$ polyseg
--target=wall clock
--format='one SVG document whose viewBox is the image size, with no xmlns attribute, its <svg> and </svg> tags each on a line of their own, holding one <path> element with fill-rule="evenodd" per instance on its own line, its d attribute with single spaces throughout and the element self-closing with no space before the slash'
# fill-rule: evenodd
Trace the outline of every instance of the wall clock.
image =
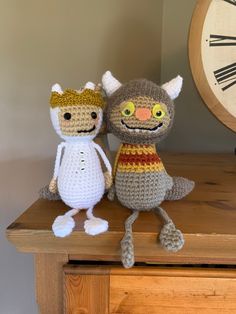
<svg viewBox="0 0 236 314">
<path fill-rule="evenodd" d="M 231 129 L 236 132 L 236 0 L 198 0 L 193 15 L 190 28 L 189 39 L 189 56 L 191 69 L 195 83 L 204 101 L 212 112 L 215 114 L 218 119 Z"/>
</svg>

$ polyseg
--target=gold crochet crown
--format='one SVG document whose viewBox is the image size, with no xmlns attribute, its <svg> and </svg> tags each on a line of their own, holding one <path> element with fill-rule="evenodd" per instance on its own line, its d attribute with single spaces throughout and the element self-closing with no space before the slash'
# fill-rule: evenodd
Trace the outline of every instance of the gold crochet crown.
<svg viewBox="0 0 236 314">
<path fill-rule="evenodd" d="M 80 91 L 78 91 L 70 89 L 66 89 L 63 93 L 63 94 L 53 91 L 51 95 L 50 102 L 50 104 L 52 108 L 59 107 L 71 106 L 86 105 L 92 105 L 104 108 L 105 104 L 101 91 L 99 90 L 84 89 Z"/>
</svg>

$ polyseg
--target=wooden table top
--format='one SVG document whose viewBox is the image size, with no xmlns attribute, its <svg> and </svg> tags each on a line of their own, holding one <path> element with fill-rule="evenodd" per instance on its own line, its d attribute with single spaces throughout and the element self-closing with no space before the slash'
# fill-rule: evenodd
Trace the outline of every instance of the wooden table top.
<svg viewBox="0 0 236 314">
<path fill-rule="evenodd" d="M 185 263 L 236 264 L 236 156 L 227 154 L 182 154 L 166 153 L 161 155 L 167 170 L 170 175 L 184 176 L 195 181 L 196 185 L 194 191 L 183 200 L 163 203 L 162 207 L 166 210 L 177 226 L 183 232 L 186 242 L 184 248 L 176 253 L 169 253 L 162 248 L 156 239 L 162 225 L 160 219 L 151 212 L 142 212 L 133 227 L 136 261 L 144 262 L 167 263 Z M 131 211 L 121 205 L 117 201 L 111 202 L 105 198 L 97 205 L 94 212 L 96 216 L 109 220 L 109 232 L 96 236 L 88 236 L 83 229 L 83 224 L 85 217 L 84 210 L 75 216 L 76 228 L 70 236 L 65 238 L 56 238 L 51 231 L 51 226 L 55 217 L 66 212 L 69 208 L 60 201 L 50 201 L 39 199 L 7 228 L 7 237 L 16 247 L 19 251 L 37 253 L 63 253 L 68 254 L 70 259 L 116 261 L 120 260 L 120 243 L 124 230 L 124 221 Z"/>
</svg>

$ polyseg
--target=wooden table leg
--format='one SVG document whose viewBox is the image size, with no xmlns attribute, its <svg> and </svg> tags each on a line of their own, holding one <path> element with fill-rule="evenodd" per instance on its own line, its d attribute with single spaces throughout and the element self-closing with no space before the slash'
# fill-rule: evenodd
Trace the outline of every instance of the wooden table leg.
<svg viewBox="0 0 236 314">
<path fill-rule="evenodd" d="M 63 314 L 63 271 L 62 266 L 68 262 L 68 255 L 64 254 L 35 254 L 35 269 L 36 291 L 36 296 L 37 302 L 39 306 L 39 314 Z"/>
</svg>

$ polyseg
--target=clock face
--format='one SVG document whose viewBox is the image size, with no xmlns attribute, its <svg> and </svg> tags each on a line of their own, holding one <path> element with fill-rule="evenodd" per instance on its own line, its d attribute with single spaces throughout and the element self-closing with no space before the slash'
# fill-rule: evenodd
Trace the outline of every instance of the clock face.
<svg viewBox="0 0 236 314">
<path fill-rule="evenodd" d="M 236 0 L 212 0 L 209 6 L 203 26 L 201 42 L 201 51 L 203 67 L 208 83 L 216 97 L 225 109 L 236 118 Z"/>
<path fill-rule="evenodd" d="M 189 54 L 190 64 L 194 80 L 199 91 L 204 101 L 217 118 L 236 133 L 236 0 L 198 0 L 194 11 L 191 23 L 189 35 Z"/>
</svg>

